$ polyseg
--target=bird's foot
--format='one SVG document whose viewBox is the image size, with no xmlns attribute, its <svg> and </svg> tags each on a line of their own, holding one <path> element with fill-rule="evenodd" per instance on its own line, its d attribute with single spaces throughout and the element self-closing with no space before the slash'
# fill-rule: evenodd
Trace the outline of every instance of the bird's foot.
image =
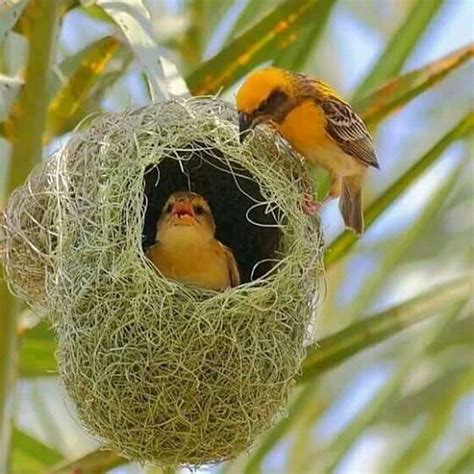
<svg viewBox="0 0 474 474">
<path fill-rule="evenodd" d="M 301 205 L 301 207 L 304 213 L 310 216 L 315 216 L 313 215 L 318 214 L 321 210 L 323 203 L 315 201 L 313 197 L 310 193 L 304 193 L 303 198 Z"/>
</svg>

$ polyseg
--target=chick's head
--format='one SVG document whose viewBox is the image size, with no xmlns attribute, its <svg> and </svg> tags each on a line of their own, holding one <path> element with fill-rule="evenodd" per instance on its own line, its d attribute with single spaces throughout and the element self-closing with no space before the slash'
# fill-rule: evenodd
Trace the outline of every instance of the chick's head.
<svg viewBox="0 0 474 474">
<path fill-rule="evenodd" d="M 198 194 L 190 192 L 181 191 L 171 194 L 164 206 L 157 224 L 157 240 L 162 241 L 169 239 L 178 239 L 209 240 L 213 238 L 215 233 L 215 223 L 212 212 L 208 203 L 204 197 Z"/>
</svg>

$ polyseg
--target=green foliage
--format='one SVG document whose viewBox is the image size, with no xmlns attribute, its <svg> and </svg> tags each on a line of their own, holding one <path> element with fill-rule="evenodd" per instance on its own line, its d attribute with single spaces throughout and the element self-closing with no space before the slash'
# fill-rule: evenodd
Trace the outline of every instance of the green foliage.
<svg viewBox="0 0 474 474">
<path fill-rule="evenodd" d="M 52 0 L 49 9 L 42 9 L 41 0 L 33 0 L 25 8 L 22 18 L 24 32 L 29 41 L 29 52 L 25 70 L 25 82 L 5 124 L 5 131 L 11 142 L 11 161 L 15 164 L 9 168 L 7 176 L 7 190 L 11 192 L 22 183 L 35 163 L 40 160 L 42 153 L 42 136 L 45 122 L 47 105 L 47 88 L 59 20 L 60 8 L 59 0 Z M 0 319 L 0 471 L 8 472 L 8 447 L 10 443 L 11 404 L 16 376 L 17 368 L 16 364 L 18 347 L 17 338 L 17 318 L 19 305 L 9 293 L 3 277 L 0 283 L 0 291 L 2 311 Z"/>
<path fill-rule="evenodd" d="M 11 161 L 16 165 L 10 169 L 8 181 L 8 191 L 10 192 L 22 183 L 34 164 L 40 160 L 41 154 L 42 137 L 45 125 L 46 114 L 48 103 L 48 86 L 54 52 L 54 45 L 56 37 L 60 8 L 60 0 L 52 0 L 50 9 L 43 9 L 37 0 L 31 2 L 27 7 L 22 17 L 23 29 L 29 41 L 29 51 L 25 74 L 24 85 L 21 90 L 17 101 L 11 108 L 10 114 L 4 124 L 5 137 L 12 143 Z"/>
<path fill-rule="evenodd" d="M 463 64 L 474 57 L 474 46 L 468 45 L 453 52 L 419 69 L 400 76 L 390 81 L 363 99 L 355 102 L 355 108 L 361 115 L 368 126 L 373 128 L 391 113 L 395 111 L 417 97 L 443 79 L 451 72 L 453 72 Z"/>
<path fill-rule="evenodd" d="M 120 42 L 113 37 L 107 36 L 95 42 L 73 56 L 66 59 L 60 67 L 61 71 L 61 79 L 57 78 L 50 88 L 51 94 L 48 109 L 48 113 L 45 136 L 46 141 L 71 129 L 85 114 L 87 101 L 92 95 L 97 101 L 103 93 L 105 88 L 110 83 L 106 74 L 108 64 L 119 54 Z M 60 81 L 64 81 L 60 87 Z"/>
<path fill-rule="evenodd" d="M 49 0 L 49 8 L 42 8 L 44 0 L 23 0 L 0 11 L 0 136 L 0 164 L 7 194 L 24 181 L 34 164 L 49 152 L 42 148 L 76 127 L 89 114 L 110 107 L 139 106 L 129 91 L 129 76 L 139 71 L 146 79 L 150 97 L 165 97 L 173 87 L 186 95 L 183 78 L 166 58 L 174 60 L 193 94 L 215 94 L 232 89 L 250 70 L 268 62 L 294 70 L 319 70 L 322 76 L 352 74 L 343 66 L 353 47 L 347 33 L 329 28 L 338 13 L 356 9 L 360 24 L 386 44 L 352 94 L 354 106 L 376 137 L 382 171 L 371 173 L 365 190 L 368 197 L 365 216 L 369 237 L 358 240 L 350 232 L 339 233 L 325 249 L 328 294 L 321 316 L 317 343 L 310 345 L 288 414 L 260 438 L 251 452 L 220 468 L 227 473 L 260 473 L 277 450 L 286 460 L 286 471 L 329 473 L 341 468 L 347 454 L 368 433 L 380 435 L 388 447 L 376 465 L 399 473 L 434 472 L 439 474 L 473 472 L 472 437 L 459 431 L 454 448 L 444 457 L 436 448 L 448 438 L 460 400 L 472 392 L 473 374 L 469 367 L 474 319 L 468 303 L 473 279 L 464 273 L 472 266 L 472 225 L 466 217 L 473 190 L 466 181 L 473 164 L 445 156 L 459 151 L 468 155 L 474 117 L 463 105 L 472 100 L 467 83 L 474 47 L 470 44 L 405 73 L 406 65 L 427 39 L 429 27 L 443 38 L 439 24 L 455 6 L 442 0 L 415 0 L 394 3 L 391 8 L 407 7 L 393 35 L 388 36 L 382 14 L 379 25 L 366 9 L 383 11 L 380 2 L 347 3 L 342 0 L 249 0 L 242 2 L 207 0 L 179 0 L 177 11 L 167 11 L 162 1 Z M 112 451 L 94 449 L 76 426 L 71 427 L 59 414 L 52 424 L 60 432 L 51 447 L 16 427 L 12 431 L 14 380 L 18 378 L 27 387 L 33 381 L 49 384 L 45 389 L 50 409 L 42 415 L 56 417 L 55 406 L 62 399 L 57 388 L 56 344 L 50 328 L 43 322 L 23 324 L 24 309 L 10 294 L 2 278 L 0 292 L 0 472 L 103 472 L 128 462 Z M 366 404 L 332 437 L 315 438 L 312 433 L 342 393 L 350 397 L 353 379 L 380 365 L 390 365 L 390 372 Z M 403 150 L 398 164 L 386 162 L 387 149 L 378 133 L 381 123 L 406 107 L 414 108 L 431 100 Z M 397 228 L 371 240 L 369 230 L 422 182 L 430 187 L 415 217 L 403 231 Z M 72 55 L 62 38 L 55 49 L 60 18 L 86 18 L 105 32 L 81 42 Z M 91 449 L 87 455 L 71 460 L 61 439 L 74 439 L 79 454 Z M 358 272 L 359 261 L 376 261 L 368 276 Z M 435 187 L 425 179 L 436 168 L 444 170 Z M 352 288 L 350 302 L 345 307 L 340 301 L 347 285 Z M 42 411 L 34 395 L 26 398 L 32 412 Z M 24 36 L 30 53 L 24 58 L 20 48 L 10 49 L 21 42 Z M 172 32 L 166 41 L 155 41 L 170 25 Z M 20 70 L 8 70 L 13 57 Z M 395 301 L 378 309 L 391 294 Z M 26 400 L 23 396 L 16 409 L 22 412 Z M 321 188 L 325 176 L 314 174 Z M 48 432 L 43 420 L 35 428 Z M 71 22 L 62 21 L 60 28 L 70 28 Z M 219 51 L 207 61 L 208 50 Z M 430 282 L 438 273 L 444 280 Z M 397 290 L 406 296 L 397 300 Z"/>
<path fill-rule="evenodd" d="M 321 5 L 325 0 L 288 0 L 283 2 L 254 26 L 236 38 L 226 46 L 215 56 L 195 70 L 187 79 L 188 83 L 194 95 L 203 95 L 214 94 L 230 86 L 240 79 L 253 68 L 262 62 L 270 60 L 288 49 L 295 39 L 301 35 L 307 24 L 307 17 L 313 17 L 317 22 Z M 323 15 L 323 19 L 328 18 Z"/>
<path fill-rule="evenodd" d="M 389 309 L 381 313 L 364 319 L 355 323 L 350 326 L 319 341 L 310 348 L 302 367 L 302 382 L 307 381 L 327 370 L 331 369 L 352 356 L 386 339 L 400 331 L 407 328 L 425 318 L 432 316 L 434 312 L 451 303 L 468 298 L 472 279 L 466 278 L 445 284 L 402 304 Z"/>
<path fill-rule="evenodd" d="M 21 341 L 19 363 L 19 372 L 22 377 L 28 377 L 53 376 L 57 375 L 57 364 L 54 355 L 56 347 L 53 331 L 48 326 L 45 322 L 41 322 L 30 329 L 26 329 Z"/>
<path fill-rule="evenodd" d="M 20 474 L 27 473 L 44 472 L 52 465 L 60 461 L 61 454 L 40 442 L 35 438 L 24 432 L 16 429 L 13 434 L 12 444 L 13 456 L 12 474 Z"/>
<path fill-rule="evenodd" d="M 323 466 L 321 472 L 328 473 L 332 472 L 338 465 L 345 454 L 366 428 L 385 407 L 399 394 L 406 376 L 411 372 L 432 343 L 439 337 L 442 331 L 450 320 L 457 316 L 458 311 L 450 311 L 437 320 L 434 325 L 424 332 L 422 336 L 417 338 L 416 344 L 412 344 L 408 350 L 402 355 L 391 375 L 387 379 L 382 386 L 355 417 L 347 424 L 330 445 L 326 447 L 325 455 L 320 464 Z"/>
<path fill-rule="evenodd" d="M 318 9 L 317 13 L 318 17 L 318 21 L 307 22 L 304 29 L 288 50 L 275 59 L 274 64 L 277 66 L 295 71 L 303 69 L 308 58 L 308 51 L 316 51 L 320 39 L 323 33 L 332 11 L 336 3 L 336 0 L 320 0 L 318 3 Z"/>
<path fill-rule="evenodd" d="M 355 100 L 362 98 L 384 82 L 399 73 L 403 65 L 412 52 L 414 47 L 422 36 L 430 22 L 444 2 L 444 0 L 417 0 L 408 14 L 407 17 L 400 27 L 391 38 L 379 59 L 357 89 L 353 98 Z"/>
</svg>

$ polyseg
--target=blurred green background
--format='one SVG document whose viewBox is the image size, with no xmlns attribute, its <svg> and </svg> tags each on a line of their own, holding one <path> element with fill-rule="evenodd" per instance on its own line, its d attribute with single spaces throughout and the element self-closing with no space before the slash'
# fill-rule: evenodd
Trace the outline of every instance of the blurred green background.
<svg viewBox="0 0 474 474">
<path fill-rule="evenodd" d="M 46 158 L 63 144 L 83 117 L 98 110 L 117 111 L 146 104 L 161 94 L 152 77 L 161 77 L 171 90 L 182 91 L 183 82 L 160 56 L 172 61 L 193 94 L 218 94 L 232 103 L 238 85 L 247 72 L 261 65 L 272 64 L 313 74 L 335 87 L 355 106 L 373 132 L 381 170 L 371 172 L 365 190 L 367 232 L 357 241 L 343 230 L 336 203 L 328 204 L 322 215 L 326 239 L 327 293 L 315 330 L 316 345 L 311 346 L 288 413 L 242 457 L 224 465 L 202 468 L 198 472 L 254 473 L 474 473 L 474 419 L 473 368 L 474 316 L 470 302 L 474 220 L 472 142 L 474 1 L 468 0 L 128 0 L 112 2 L 103 0 L 0 0 L 0 188 L 3 205 L 12 189 L 21 184 L 36 161 Z M 79 425 L 56 376 L 54 338 L 47 325 L 11 297 L 3 282 L 0 295 L 0 472 L 162 472 L 159 467 L 131 465 L 114 453 L 98 450 L 99 446 Z"/>
</svg>

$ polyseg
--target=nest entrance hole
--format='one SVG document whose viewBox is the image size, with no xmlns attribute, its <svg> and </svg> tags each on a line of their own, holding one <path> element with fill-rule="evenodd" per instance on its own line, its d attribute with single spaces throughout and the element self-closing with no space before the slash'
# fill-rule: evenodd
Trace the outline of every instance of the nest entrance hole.
<svg viewBox="0 0 474 474">
<path fill-rule="evenodd" d="M 282 234 L 276 223 L 280 211 L 266 212 L 267 207 L 259 185 L 248 170 L 234 162 L 224 159 L 220 151 L 201 144 L 190 143 L 188 148 L 179 150 L 178 157 L 166 157 L 158 164 L 147 167 L 144 175 L 145 213 L 143 235 L 143 247 L 147 248 L 155 243 L 156 224 L 164 205 L 170 194 L 176 191 L 186 190 L 201 194 L 210 204 L 216 223 L 216 238 L 232 249 L 239 266 L 242 282 L 247 282 L 261 277 L 268 273 L 276 263 L 276 255 Z"/>
</svg>

